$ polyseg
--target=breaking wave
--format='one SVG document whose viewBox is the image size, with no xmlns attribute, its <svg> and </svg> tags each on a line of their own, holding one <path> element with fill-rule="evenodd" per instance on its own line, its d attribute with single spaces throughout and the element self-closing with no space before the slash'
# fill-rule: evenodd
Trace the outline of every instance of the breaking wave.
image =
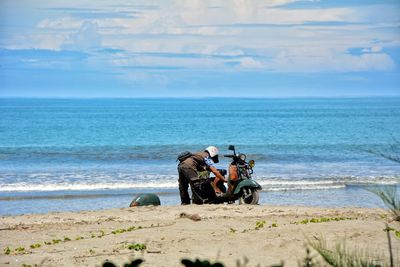
<svg viewBox="0 0 400 267">
<path fill-rule="evenodd" d="M 79 191 L 103 190 L 110 189 L 114 190 L 125 189 L 178 189 L 177 175 L 147 175 L 137 179 L 123 179 L 119 181 L 99 182 L 84 182 L 86 181 L 62 182 L 57 183 L 55 182 L 23 182 L 0 184 L 0 192 L 29 191 L 68 191 L 66 190 Z M 400 177 L 335 177 L 323 179 L 313 179 L 293 180 L 280 178 L 258 177 L 254 179 L 262 186 L 264 191 L 277 191 L 300 190 L 325 190 L 343 188 L 347 186 L 392 185 L 400 184 Z"/>
</svg>

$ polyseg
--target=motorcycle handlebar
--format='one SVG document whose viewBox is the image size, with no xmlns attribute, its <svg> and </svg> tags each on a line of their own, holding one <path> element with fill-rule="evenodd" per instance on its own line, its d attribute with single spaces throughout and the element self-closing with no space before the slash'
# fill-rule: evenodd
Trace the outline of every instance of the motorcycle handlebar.
<svg viewBox="0 0 400 267">
<path fill-rule="evenodd" d="M 241 159 L 236 155 L 224 155 L 224 157 L 232 158 L 233 159 L 238 162 L 242 164 L 247 164 L 245 165 L 249 164 L 245 161 Z"/>
</svg>

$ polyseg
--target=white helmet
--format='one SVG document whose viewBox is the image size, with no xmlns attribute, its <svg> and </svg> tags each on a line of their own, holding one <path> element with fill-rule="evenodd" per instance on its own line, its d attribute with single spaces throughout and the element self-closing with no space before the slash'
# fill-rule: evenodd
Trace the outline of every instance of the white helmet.
<svg viewBox="0 0 400 267">
<path fill-rule="evenodd" d="M 210 146 L 206 148 L 205 151 L 207 151 L 210 155 L 211 158 L 215 158 L 213 157 L 218 156 L 219 151 L 218 148 L 217 148 L 214 146 Z"/>
</svg>

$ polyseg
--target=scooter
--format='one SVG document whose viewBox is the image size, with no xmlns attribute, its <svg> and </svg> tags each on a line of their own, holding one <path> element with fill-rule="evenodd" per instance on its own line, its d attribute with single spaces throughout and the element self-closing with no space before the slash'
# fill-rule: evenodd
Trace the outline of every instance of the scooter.
<svg viewBox="0 0 400 267">
<path fill-rule="evenodd" d="M 239 200 L 239 204 L 247 204 L 256 205 L 259 201 L 259 191 L 263 189 L 257 182 L 252 179 L 253 169 L 255 165 L 255 161 L 253 160 L 246 161 L 247 156 L 242 153 L 236 153 L 235 146 L 231 145 L 227 148 L 233 152 L 231 155 L 224 155 L 224 156 L 232 159 L 228 167 L 229 171 L 228 180 L 228 186 L 227 188 L 221 180 L 216 184 L 223 194 L 216 194 L 210 183 L 216 178 L 211 176 L 210 177 L 210 172 L 204 172 L 199 174 L 199 182 L 194 185 L 196 189 L 193 196 L 193 202 L 197 204 L 214 204 L 227 203 L 231 204 L 238 200 Z M 217 169 L 224 177 L 227 175 L 227 171 L 223 169 Z"/>
</svg>

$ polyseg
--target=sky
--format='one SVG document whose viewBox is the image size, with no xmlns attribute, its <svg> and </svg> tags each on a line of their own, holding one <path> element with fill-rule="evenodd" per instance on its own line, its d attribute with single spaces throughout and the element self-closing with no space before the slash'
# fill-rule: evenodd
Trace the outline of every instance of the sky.
<svg viewBox="0 0 400 267">
<path fill-rule="evenodd" d="M 85 0 L 0 0 L 0 97 L 345 97 L 400 96 L 400 0 L 261 0 L 139 0 L 90 1 Z"/>
</svg>

